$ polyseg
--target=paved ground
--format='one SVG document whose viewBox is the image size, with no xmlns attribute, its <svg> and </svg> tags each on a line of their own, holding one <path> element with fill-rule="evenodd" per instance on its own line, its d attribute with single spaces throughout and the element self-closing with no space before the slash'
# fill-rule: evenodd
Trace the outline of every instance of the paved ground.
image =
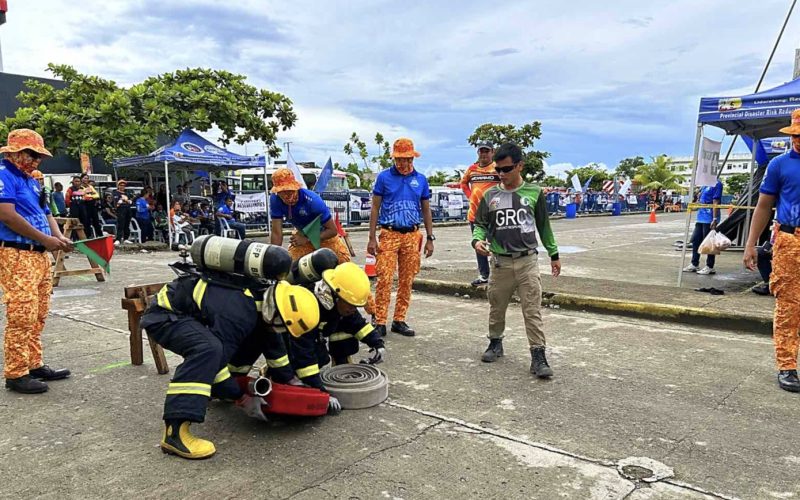
<svg viewBox="0 0 800 500">
<path fill-rule="evenodd" d="M 73 379 L 54 383 L 46 395 L 28 397 L 0 392 L 0 418 L 5 430 L 0 439 L 0 465 L 7 480 L 0 483 L 0 495 L 9 498 L 191 497 L 336 498 L 703 498 L 708 497 L 789 498 L 800 493 L 795 471 L 800 459 L 794 427 L 798 398 L 775 388 L 770 341 L 767 337 L 547 309 L 545 319 L 556 376 L 551 382 L 536 381 L 528 373 L 529 360 L 519 319 L 510 319 L 505 358 L 491 366 L 477 361 L 485 345 L 486 306 L 475 300 L 416 294 L 409 320 L 421 333 L 414 340 L 393 335 L 388 339 L 389 361 L 382 366 L 391 378 L 390 401 L 378 407 L 320 419 L 258 423 L 225 404 L 211 403 L 207 422 L 196 430 L 216 442 L 219 456 L 197 464 L 162 455 L 158 448 L 161 406 L 168 377 L 157 375 L 150 359 L 140 368 L 128 364 L 125 313 L 118 307 L 123 285 L 169 279 L 169 253 L 117 255 L 114 274 L 103 284 L 76 277 L 65 279 L 55 296 L 45 338 L 47 361 L 74 369 Z M 624 479 L 614 465 L 625 457 L 648 457 L 674 469 L 674 478 L 650 485 Z M 520 318 L 514 305 L 509 314 Z"/>
<path fill-rule="evenodd" d="M 553 220 L 552 224 L 560 250 L 563 269 L 560 279 L 543 278 L 543 288 L 547 291 L 642 302 L 700 308 L 730 313 L 740 313 L 771 320 L 774 298 L 758 296 L 749 291 L 750 287 L 760 280 L 759 274 L 743 269 L 741 251 L 728 251 L 717 257 L 717 275 L 702 276 L 684 272 L 682 288 L 677 288 L 678 270 L 682 268 L 681 254 L 673 244 L 684 237 L 685 213 L 672 214 L 659 214 L 657 224 L 648 223 L 648 215 L 640 214 L 617 217 L 591 217 Z M 457 283 L 470 283 L 477 275 L 477 265 L 469 242 L 470 238 L 468 226 L 436 228 L 437 244 L 434 256 L 424 261 L 419 277 Z M 351 238 L 358 254 L 355 261 L 362 263 L 368 233 L 353 232 Z M 704 287 L 714 287 L 725 291 L 725 295 L 717 296 L 694 291 Z M 545 274 L 549 274 L 549 263 L 545 257 L 540 257 L 540 269 Z M 688 250 L 686 264 L 691 256 Z"/>
</svg>

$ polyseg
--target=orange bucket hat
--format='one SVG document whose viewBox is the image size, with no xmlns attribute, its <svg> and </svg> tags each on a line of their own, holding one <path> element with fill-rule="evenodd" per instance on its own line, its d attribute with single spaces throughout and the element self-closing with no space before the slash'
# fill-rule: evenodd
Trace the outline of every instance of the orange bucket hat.
<svg viewBox="0 0 800 500">
<path fill-rule="evenodd" d="M 273 173 L 272 177 L 273 187 L 270 192 L 277 193 L 290 190 L 299 190 L 302 186 L 296 179 L 293 172 L 287 168 L 280 168 Z"/>
<path fill-rule="evenodd" d="M 791 125 L 780 129 L 779 132 L 784 134 L 791 135 L 800 135 L 800 109 L 795 109 L 791 115 Z"/>
<path fill-rule="evenodd" d="M 394 158 L 412 158 L 421 156 L 419 152 L 415 151 L 413 141 L 408 138 L 399 138 L 394 142 L 391 156 Z"/>
<path fill-rule="evenodd" d="M 0 152 L 5 153 L 12 153 L 26 150 L 31 150 L 43 155 L 51 157 L 53 156 L 44 146 L 43 137 L 32 129 L 19 129 L 13 130 L 8 134 L 7 145 L 0 148 Z"/>
</svg>

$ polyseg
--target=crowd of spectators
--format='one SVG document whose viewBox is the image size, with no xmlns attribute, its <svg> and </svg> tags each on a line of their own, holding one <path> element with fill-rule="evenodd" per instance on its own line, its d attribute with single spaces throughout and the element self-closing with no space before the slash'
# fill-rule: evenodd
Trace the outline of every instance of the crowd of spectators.
<svg viewBox="0 0 800 500">
<path fill-rule="evenodd" d="M 606 192 L 589 189 L 585 192 L 576 192 L 572 189 L 560 188 L 545 189 L 547 206 L 549 214 L 565 213 L 567 205 L 574 203 L 577 207 L 577 213 L 590 213 L 609 212 L 613 211 L 614 195 Z M 643 192 L 639 194 L 631 193 L 625 196 L 619 194 L 617 199 L 621 211 L 647 211 L 654 206 L 658 210 L 681 210 L 683 207 L 680 195 L 673 195 L 662 191 L 657 197 L 655 193 Z"/>
</svg>

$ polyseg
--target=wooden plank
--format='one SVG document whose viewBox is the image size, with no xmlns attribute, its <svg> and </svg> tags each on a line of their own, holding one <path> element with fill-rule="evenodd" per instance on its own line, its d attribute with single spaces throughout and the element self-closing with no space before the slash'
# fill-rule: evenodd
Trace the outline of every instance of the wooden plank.
<svg viewBox="0 0 800 500">
<path fill-rule="evenodd" d="M 154 295 L 167 283 L 152 283 L 154 284 L 137 285 L 129 286 L 124 288 L 124 294 L 125 298 L 132 299 L 137 298 L 141 298 L 142 290 L 144 290 L 144 292 L 147 296 Z"/>
<path fill-rule="evenodd" d="M 102 275 L 103 273 L 102 268 L 93 269 L 89 268 L 88 269 L 66 270 L 54 272 L 57 278 L 68 276 L 84 275 L 89 274 Z"/>
<path fill-rule="evenodd" d="M 162 375 L 169 373 L 169 367 L 162 347 L 151 338 L 148 335 L 148 340 L 158 373 Z"/>
<path fill-rule="evenodd" d="M 140 324 L 141 313 L 140 312 L 128 310 L 128 316 L 130 336 L 129 335 L 130 345 L 131 361 L 132 365 L 143 365 L 143 357 L 142 334 Z"/>
</svg>

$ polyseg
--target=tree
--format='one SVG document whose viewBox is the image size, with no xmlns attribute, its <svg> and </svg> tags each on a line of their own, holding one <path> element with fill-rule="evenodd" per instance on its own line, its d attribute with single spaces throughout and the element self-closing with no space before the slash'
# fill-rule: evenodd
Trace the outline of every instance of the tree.
<svg viewBox="0 0 800 500">
<path fill-rule="evenodd" d="M 202 132 L 216 126 L 222 131 L 221 142 L 226 145 L 233 141 L 241 145 L 256 140 L 264 143 L 270 155 L 276 157 L 281 151 L 275 144 L 277 131 L 290 129 L 297 120 L 290 99 L 283 95 L 254 87 L 245 82 L 246 77 L 228 72 L 200 68 L 181 70 L 152 77 L 126 90 L 112 81 L 80 73 L 70 66 L 50 63 L 47 70 L 67 84 L 64 89 L 56 89 L 46 83 L 30 80 L 25 83 L 29 90 L 19 94 L 18 98 L 23 104 L 13 117 L 6 118 L 0 125 L 0 139 L 4 139 L 11 129 L 23 127 L 32 128 L 42 134 L 49 148 L 76 157 L 83 153 L 101 157 L 108 162 L 121 157 L 148 153 L 156 148 L 157 136 L 176 137 L 187 127 Z"/>
<path fill-rule="evenodd" d="M 374 180 L 375 173 L 392 166 L 391 150 L 388 142 L 381 133 L 376 133 L 374 141 L 377 146 L 377 154 L 370 155 L 366 143 L 362 141 L 356 132 L 353 132 L 348 142 L 344 145 L 343 150 L 351 159 L 345 170 L 358 176 L 362 187 L 366 189 L 370 189 Z M 351 188 L 355 186 L 355 180 L 349 177 L 347 178 Z M 363 166 L 359 166 L 359 161 Z"/>
<path fill-rule="evenodd" d="M 749 174 L 741 173 L 737 174 L 733 174 L 727 177 L 725 181 L 726 189 L 729 194 L 743 193 L 747 188 L 749 181 Z"/>
<path fill-rule="evenodd" d="M 626 179 L 633 179 L 635 176 L 638 168 L 645 165 L 644 159 L 640 155 L 635 157 L 631 157 L 621 160 L 615 170 L 614 175 L 622 177 Z"/>
<path fill-rule="evenodd" d="M 541 186 L 548 187 L 566 187 L 567 183 L 565 180 L 555 176 L 548 175 L 538 182 Z"/>
<path fill-rule="evenodd" d="M 589 188 L 596 190 L 602 189 L 603 182 L 607 180 L 611 179 L 611 173 L 601 167 L 596 163 L 589 163 L 587 165 L 566 171 L 567 177 L 566 185 L 570 187 L 572 186 L 571 179 L 573 175 L 577 174 L 582 187 L 591 178 L 589 185 Z"/>
<path fill-rule="evenodd" d="M 431 174 L 427 175 L 427 179 L 430 186 L 441 186 L 448 182 L 451 176 L 445 172 L 440 170 L 438 170 Z"/>
<path fill-rule="evenodd" d="M 662 190 L 682 190 L 681 184 L 684 180 L 684 176 L 677 174 L 670 170 L 671 160 L 667 155 L 656 156 L 651 158 L 652 162 L 648 164 L 638 167 L 636 175 L 634 179 L 644 190 L 656 190 L 656 198 L 657 200 Z"/>
<path fill-rule="evenodd" d="M 533 149 L 535 141 L 541 138 L 541 123 L 536 121 L 518 127 L 510 124 L 506 125 L 497 125 L 489 123 L 478 126 L 467 140 L 473 147 L 482 141 L 489 141 L 498 146 L 506 142 L 512 142 L 522 148 L 524 165 L 523 172 L 523 178 L 537 182 L 544 178 L 543 159 L 549 157 L 549 153 Z"/>
</svg>

